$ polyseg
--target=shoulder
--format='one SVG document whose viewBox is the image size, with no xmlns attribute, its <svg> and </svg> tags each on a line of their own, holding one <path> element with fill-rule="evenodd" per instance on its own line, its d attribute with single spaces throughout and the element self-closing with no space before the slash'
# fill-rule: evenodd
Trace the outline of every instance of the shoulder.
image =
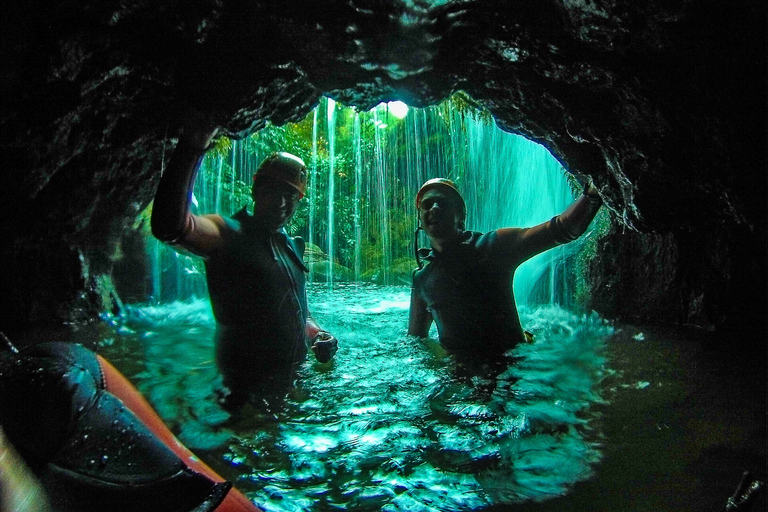
<svg viewBox="0 0 768 512">
<path fill-rule="evenodd" d="M 430 255 L 428 249 L 419 249 L 424 252 L 420 255 L 422 260 L 422 266 L 413 270 L 412 275 L 412 281 L 414 290 L 420 290 L 422 285 L 428 274 L 432 271 L 433 267 L 432 257 Z"/>
<path fill-rule="evenodd" d="M 288 240 L 293 244 L 294 248 L 299 255 L 303 258 L 306 248 L 306 243 L 304 239 L 300 236 L 293 237 L 287 236 Z"/>
<path fill-rule="evenodd" d="M 246 208 L 242 208 L 230 217 L 220 216 L 223 220 L 231 225 L 237 225 L 239 228 L 241 225 L 245 225 L 253 221 L 253 216 L 249 214 Z"/>
<path fill-rule="evenodd" d="M 233 218 L 227 217 L 217 214 L 206 214 L 208 215 L 197 216 L 198 222 L 200 221 L 211 224 L 216 227 L 223 236 L 236 232 L 242 231 L 242 222 Z"/>
<path fill-rule="evenodd" d="M 476 252 L 485 252 L 494 249 L 498 244 L 498 235 L 497 231 L 492 231 L 484 233 L 471 231 L 467 231 L 464 235 L 464 239 L 460 245 L 471 248 Z"/>
<path fill-rule="evenodd" d="M 305 251 L 305 242 L 303 238 L 299 236 L 293 237 L 289 236 L 283 229 L 282 235 L 283 233 L 286 246 L 289 252 L 301 270 L 305 272 L 309 272 L 309 270 L 306 266 L 303 260 L 303 256 Z"/>
<path fill-rule="evenodd" d="M 246 208 L 242 208 L 230 217 L 221 215 L 211 215 L 210 217 L 222 228 L 222 232 L 231 236 L 248 231 L 249 231 L 249 226 L 253 226 L 254 219 L 252 215 L 247 212 Z"/>
<path fill-rule="evenodd" d="M 287 246 L 294 254 L 300 258 L 303 258 L 305 251 L 306 244 L 303 238 L 300 236 L 291 237 L 283 228 L 282 232 L 285 242 Z"/>
<path fill-rule="evenodd" d="M 485 233 L 477 239 L 478 251 L 483 254 L 485 261 L 490 262 L 494 262 L 504 267 L 507 267 L 514 262 L 514 255 L 520 251 L 521 243 L 525 229 L 519 228 L 502 228 Z"/>
</svg>

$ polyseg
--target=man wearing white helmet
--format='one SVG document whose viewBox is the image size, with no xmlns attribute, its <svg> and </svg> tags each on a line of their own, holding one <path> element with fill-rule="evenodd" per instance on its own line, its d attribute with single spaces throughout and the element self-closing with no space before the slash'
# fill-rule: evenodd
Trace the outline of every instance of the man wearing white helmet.
<svg viewBox="0 0 768 512">
<path fill-rule="evenodd" d="M 530 335 L 522 330 L 512 291 L 512 279 L 515 269 L 526 260 L 557 245 L 575 240 L 584 233 L 600 207 L 602 201 L 591 183 L 582 195 L 561 214 L 546 222 L 530 228 L 503 228 L 483 234 L 465 230 L 466 206 L 457 186 L 449 179 L 435 178 L 426 182 L 417 193 L 416 200 L 420 230 L 424 230 L 432 247 L 424 257 L 428 264 L 423 265 L 417 249 L 419 268 L 414 272 L 409 319 L 408 334 L 423 337 L 427 336 L 432 322 L 436 322 L 440 343 L 447 349 L 469 355 L 498 356 L 519 343 L 530 339 Z"/>
<path fill-rule="evenodd" d="M 210 298 L 217 325 L 216 344 L 216 361 L 229 393 L 226 405 L 237 407 L 246 401 L 249 394 L 272 381 L 275 385 L 291 381 L 293 373 L 311 348 L 319 362 L 328 362 L 336 352 L 337 339 L 319 328 L 310 315 L 307 306 L 303 239 L 289 237 L 283 227 L 289 222 L 306 190 L 307 178 L 306 166 L 301 159 L 288 153 L 275 153 L 263 161 L 254 176 L 252 195 L 255 203 L 253 216 L 244 209 L 229 218 L 217 214 L 195 215 L 189 212 L 189 202 L 199 164 L 215 133 L 214 129 L 200 129 L 193 126 L 183 133 L 156 192 L 151 222 L 153 234 L 161 241 L 204 258 Z"/>
</svg>

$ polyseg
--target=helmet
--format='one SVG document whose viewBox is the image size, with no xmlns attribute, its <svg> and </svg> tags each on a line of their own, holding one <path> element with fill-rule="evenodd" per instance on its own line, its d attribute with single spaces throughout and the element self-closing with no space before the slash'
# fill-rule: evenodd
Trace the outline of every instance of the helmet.
<svg viewBox="0 0 768 512">
<path fill-rule="evenodd" d="M 439 188 L 445 191 L 450 191 L 448 192 L 458 199 L 462 210 L 462 217 L 466 217 L 466 205 L 462 196 L 454 182 L 445 178 L 433 178 L 424 183 L 417 193 L 416 198 L 416 208 L 419 209 L 422 198 L 426 191 L 433 188 Z"/>
<path fill-rule="evenodd" d="M 305 195 L 307 187 L 307 171 L 306 166 L 302 159 L 296 156 L 286 152 L 276 152 L 269 156 L 262 162 L 254 175 L 253 180 L 254 186 L 260 181 L 266 179 L 270 179 L 288 184 L 297 190 L 302 198 Z"/>
</svg>

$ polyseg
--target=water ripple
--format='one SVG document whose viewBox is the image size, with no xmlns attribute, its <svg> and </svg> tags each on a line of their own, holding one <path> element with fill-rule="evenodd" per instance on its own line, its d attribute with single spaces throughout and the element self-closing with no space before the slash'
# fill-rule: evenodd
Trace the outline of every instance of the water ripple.
<svg viewBox="0 0 768 512">
<path fill-rule="evenodd" d="M 110 337 L 118 342 L 104 343 L 103 352 L 133 380 L 180 439 L 206 459 L 226 464 L 221 472 L 266 511 L 309 510 L 458 511 L 564 495 L 573 484 L 590 477 L 593 465 L 600 460 L 600 436 L 591 407 L 602 402 L 599 383 L 607 370 L 602 350 L 613 329 L 596 315 L 577 315 L 557 307 L 520 310 L 522 323 L 535 333 L 536 342 L 515 348 L 510 365 L 499 375 L 461 375 L 453 359 L 433 340 L 419 340 L 405 335 L 409 289 L 400 287 L 340 286 L 331 293 L 320 287 L 311 290 L 310 300 L 316 320 L 340 339 L 340 350 L 332 368 L 307 362 L 301 369 L 300 382 L 278 403 L 250 407 L 239 417 L 231 417 L 217 406 L 214 393 L 219 383 L 212 356 L 213 320 L 206 300 L 130 309 L 130 316 Z"/>
</svg>

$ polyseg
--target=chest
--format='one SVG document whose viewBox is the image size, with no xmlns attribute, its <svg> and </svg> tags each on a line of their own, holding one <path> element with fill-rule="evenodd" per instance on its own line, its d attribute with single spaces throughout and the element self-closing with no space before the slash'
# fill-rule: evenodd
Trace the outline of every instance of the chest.
<svg viewBox="0 0 768 512">
<path fill-rule="evenodd" d="M 256 236 L 247 232 L 234 237 L 207 262 L 208 273 L 221 278 L 226 276 L 226 281 L 232 286 L 239 288 L 246 287 L 255 291 L 275 288 L 282 289 L 286 287 L 299 288 L 304 285 L 304 273 L 298 256 L 292 251 L 284 237 L 278 235 L 272 236 Z"/>
<path fill-rule="evenodd" d="M 508 289 L 511 276 L 509 271 L 496 264 L 485 252 L 470 247 L 432 260 L 417 276 L 414 283 L 417 289 L 429 307 L 435 307 L 446 303 L 483 304 L 488 296 L 496 296 Z"/>
</svg>

